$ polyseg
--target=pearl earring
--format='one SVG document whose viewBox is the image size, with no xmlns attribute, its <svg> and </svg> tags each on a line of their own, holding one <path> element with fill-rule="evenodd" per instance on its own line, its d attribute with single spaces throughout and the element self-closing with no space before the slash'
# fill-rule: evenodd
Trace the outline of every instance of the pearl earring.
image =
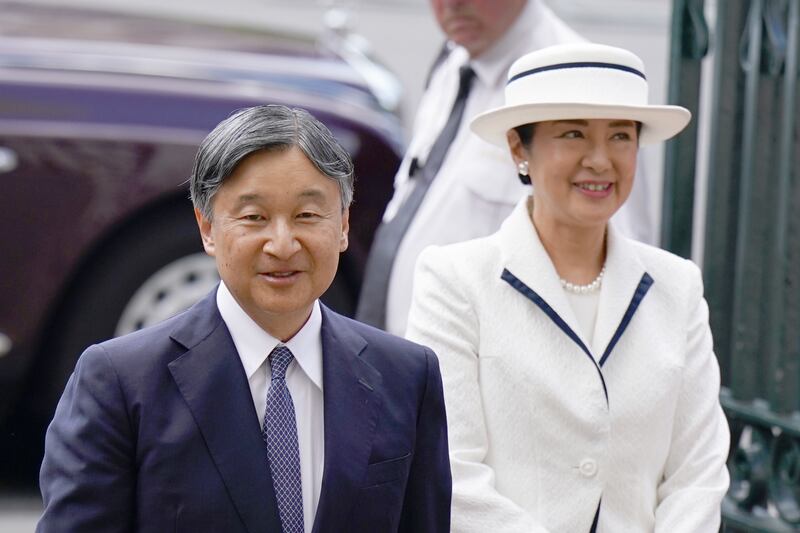
<svg viewBox="0 0 800 533">
<path fill-rule="evenodd" d="M 518 172 L 520 175 L 527 176 L 529 172 L 529 165 L 528 161 L 523 161 L 519 163 L 518 162 L 517 169 L 518 167 Z"/>
</svg>

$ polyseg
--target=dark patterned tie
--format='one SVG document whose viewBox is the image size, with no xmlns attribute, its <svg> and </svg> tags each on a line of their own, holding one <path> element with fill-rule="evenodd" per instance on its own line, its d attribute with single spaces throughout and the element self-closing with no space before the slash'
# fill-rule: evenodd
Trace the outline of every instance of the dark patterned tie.
<svg viewBox="0 0 800 533">
<path fill-rule="evenodd" d="M 284 533 L 304 533 L 304 521 L 298 439 L 294 405 L 285 381 L 286 371 L 294 356 L 286 346 L 278 345 L 268 357 L 271 368 L 271 383 L 267 393 L 266 409 L 263 432 L 263 438 L 267 447 L 267 455 L 282 527 Z"/>
<path fill-rule="evenodd" d="M 424 166 L 417 172 L 409 170 L 409 178 L 415 181 L 413 189 L 390 221 L 379 226 L 374 239 L 365 271 L 365 275 L 361 290 L 356 317 L 360 321 L 385 329 L 388 284 L 397 251 L 404 236 L 424 198 L 429 187 L 438 172 L 450 146 L 458 131 L 475 74 L 470 66 L 461 66 L 458 92 L 447 122 L 432 146 Z"/>
</svg>

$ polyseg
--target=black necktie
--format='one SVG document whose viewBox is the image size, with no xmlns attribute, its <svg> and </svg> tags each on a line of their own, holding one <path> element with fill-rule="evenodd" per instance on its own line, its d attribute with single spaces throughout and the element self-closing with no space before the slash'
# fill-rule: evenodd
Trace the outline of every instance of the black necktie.
<svg viewBox="0 0 800 533">
<path fill-rule="evenodd" d="M 447 122 L 432 146 L 424 166 L 418 171 L 409 173 L 409 178 L 415 181 L 411 192 L 399 208 L 395 216 L 389 222 L 381 224 L 376 233 L 368 260 L 357 311 L 356 319 L 380 328 L 385 328 L 387 294 L 389 281 L 396 253 L 402 240 L 430 185 L 436 176 L 449 148 L 459 129 L 469 93 L 475 74 L 470 65 L 461 66 L 458 91 Z"/>
</svg>

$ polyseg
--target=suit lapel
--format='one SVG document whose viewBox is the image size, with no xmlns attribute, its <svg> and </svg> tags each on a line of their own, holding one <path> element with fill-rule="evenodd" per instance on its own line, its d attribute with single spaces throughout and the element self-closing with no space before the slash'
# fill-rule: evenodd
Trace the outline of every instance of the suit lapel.
<svg viewBox="0 0 800 533">
<path fill-rule="evenodd" d="M 537 295 L 546 305 L 549 311 L 543 309 L 553 320 L 556 315 L 563 324 L 558 326 L 563 330 L 565 326 L 584 346 L 587 352 L 590 348 L 580 330 L 577 320 L 560 284 L 559 277 L 530 219 L 528 208 L 528 199 L 517 204 L 511 216 L 504 222 L 500 232 L 505 269 L 525 287 Z M 532 299 L 530 295 L 525 295 Z"/>
<path fill-rule="evenodd" d="M 191 411 L 231 498 L 248 531 L 280 531 L 280 525 L 275 497 L 269 474 L 266 451 L 244 371 L 229 333 L 217 309 L 214 290 L 210 295 L 190 310 L 183 321 L 172 333 L 171 337 L 189 350 L 168 365 L 173 378 Z"/>
<path fill-rule="evenodd" d="M 322 311 L 323 382 L 324 413 L 325 463 L 320 498 L 313 529 L 315 533 L 338 530 L 343 526 L 355 501 L 355 494 L 365 474 L 369 459 L 381 401 L 380 391 L 382 375 L 361 357 L 361 352 L 367 348 L 366 340 L 353 330 L 349 322 L 321 305 Z"/>
<path fill-rule="evenodd" d="M 618 233 L 610 223 L 608 231 L 607 246 L 606 271 L 603 280 L 593 338 L 592 351 L 597 355 L 602 366 L 611 354 L 616 343 L 621 336 L 653 282 L 640 259 L 634 244 Z"/>
</svg>

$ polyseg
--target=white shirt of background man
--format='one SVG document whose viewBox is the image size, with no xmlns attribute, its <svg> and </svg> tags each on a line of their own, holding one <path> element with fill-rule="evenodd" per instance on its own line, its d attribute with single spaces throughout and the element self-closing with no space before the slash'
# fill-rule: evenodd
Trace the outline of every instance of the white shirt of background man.
<svg viewBox="0 0 800 533">
<path fill-rule="evenodd" d="M 469 123 L 475 115 L 503 104 L 508 70 L 514 60 L 530 51 L 552 45 L 583 40 L 539 0 L 529 0 L 518 18 L 500 40 L 484 53 L 471 61 L 465 48 L 456 46 L 434 73 L 418 108 L 411 142 L 395 179 L 395 193 L 384 214 L 384 221 L 389 221 L 414 186 L 408 175 L 413 159 L 422 165 L 448 117 L 458 88 L 460 67 L 468 62 L 476 72 L 461 125 L 434 180 L 407 231 L 397 253 L 389 282 L 387 301 L 386 328 L 391 334 L 404 335 L 411 298 L 414 267 L 420 252 L 429 245 L 442 245 L 489 235 L 498 229 L 501 223 L 510 213 L 521 196 L 529 193 L 529 188 L 521 185 L 509 152 L 483 141 L 469 130 Z"/>
</svg>

